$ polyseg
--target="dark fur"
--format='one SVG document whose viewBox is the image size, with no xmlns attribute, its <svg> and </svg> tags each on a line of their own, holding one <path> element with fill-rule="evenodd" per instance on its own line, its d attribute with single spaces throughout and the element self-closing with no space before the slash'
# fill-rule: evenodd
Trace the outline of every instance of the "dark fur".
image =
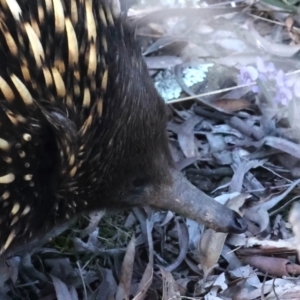
<svg viewBox="0 0 300 300">
<path fill-rule="evenodd" d="M 135 41 L 133 32 L 120 18 L 114 19 L 114 26 L 102 27 L 97 11 L 101 8 L 108 10 L 106 1 L 93 0 L 93 9 L 99 38 L 96 42 L 98 54 L 104 59 L 98 62 L 97 71 L 92 78 L 84 76 L 87 67 L 83 57 L 89 46 L 84 25 L 84 9 L 80 7 L 79 21 L 75 28 L 79 47 L 82 51 L 79 62 L 79 70 L 83 75 L 77 84 L 72 74 L 73 69 L 68 66 L 67 57 L 68 47 L 65 34 L 57 35 L 54 31 L 54 17 L 45 11 L 45 21 L 40 23 L 41 41 L 46 54 L 45 65 L 51 66 L 56 56 L 66 63 L 67 71 L 63 76 L 67 91 L 71 91 L 76 84 L 80 85 L 81 95 L 77 96 L 73 93 L 71 106 L 66 105 L 65 100 L 57 97 L 55 89 L 46 87 L 41 70 L 33 59 L 27 38 L 8 10 L 0 5 L 0 16 L 17 42 L 21 31 L 25 46 L 19 45 L 19 54 L 17 58 L 9 52 L 4 37 L 0 32 L 0 74 L 9 84 L 17 96 L 11 104 L 6 101 L 4 95 L 0 95 L 0 138 L 7 140 L 11 146 L 9 151 L 0 150 L 0 176 L 13 172 L 17 178 L 10 184 L 0 184 L 0 196 L 9 189 L 10 197 L 0 202 L 0 249 L 4 245 L 10 233 L 14 231 L 16 235 L 11 244 L 12 247 L 28 243 L 32 238 L 42 235 L 56 225 L 79 213 L 96 209 L 113 208 L 123 208 L 135 205 L 141 205 L 151 197 L 151 192 L 159 190 L 161 186 L 171 184 L 169 169 L 172 163 L 165 131 L 166 119 L 165 105 L 155 90 Z M 20 59 L 26 59 L 32 80 L 24 83 L 36 102 L 32 107 L 24 105 L 9 77 L 12 72 L 21 78 Z M 101 117 L 94 115 L 92 124 L 85 136 L 81 137 L 78 133 L 92 110 L 82 108 L 82 94 L 85 86 L 91 87 L 96 82 L 97 89 L 92 91 L 91 108 L 101 97 L 103 101 L 103 113 Z M 22 23 L 32 18 L 37 19 L 37 1 L 18 0 L 23 12 Z M 69 171 L 66 146 L 70 147 L 80 165 L 74 179 L 68 176 Z M 14 125 L 7 115 L 7 109 L 16 115 L 20 115 L 27 121 Z M 103 74 L 106 67 L 109 71 L 108 85 L 105 91 L 100 88 Z M 18 220 L 11 225 L 14 216 L 11 212 L 15 203 L 19 204 Z M 29 173 L 33 175 L 34 188 L 30 186 L 22 177 Z M 101 40 L 102 35 L 106 38 L 109 51 L 105 54 Z M 32 137 L 31 142 L 24 142 L 21 137 L 25 133 L 30 133 Z M 69 15 L 69 5 L 72 0 L 64 0 L 65 15 Z M 20 215 L 28 204 L 31 211 L 25 216 Z M 10 157 L 14 160 L 9 164 L 2 160 L 6 157 Z M 26 159 L 20 157 L 19 153 L 20 149 L 26 153 Z M 30 168 L 24 168 L 24 162 L 30 162 Z M 60 157 L 61 150 L 66 154 Z M 83 145 L 85 150 L 79 150 Z M 49 99 L 55 99 L 54 103 Z"/>
</svg>

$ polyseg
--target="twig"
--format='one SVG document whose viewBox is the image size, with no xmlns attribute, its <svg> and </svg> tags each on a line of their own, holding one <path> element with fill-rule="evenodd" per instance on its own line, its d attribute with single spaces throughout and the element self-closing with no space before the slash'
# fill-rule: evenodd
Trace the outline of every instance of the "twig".
<svg viewBox="0 0 300 300">
<path fill-rule="evenodd" d="M 186 97 L 175 99 L 171 100 L 166 102 L 166 104 L 171 104 L 185 101 L 207 96 L 213 95 L 225 92 L 227 92 L 241 88 L 253 86 L 257 83 L 255 82 L 251 82 L 250 84 L 238 85 L 234 87 L 231 87 L 218 90 L 210 92 L 200 94 Z M 300 73 L 300 70 L 296 70 L 296 71 L 289 72 L 285 74 L 285 76 L 289 76 Z"/>
</svg>

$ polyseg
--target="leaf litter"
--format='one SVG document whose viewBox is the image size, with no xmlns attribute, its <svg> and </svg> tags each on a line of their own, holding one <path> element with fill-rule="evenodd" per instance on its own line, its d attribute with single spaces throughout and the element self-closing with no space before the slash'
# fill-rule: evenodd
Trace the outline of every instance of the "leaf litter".
<svg viewBox="0 0 300 300">
<path fill-rule="evenodd" d="M 297 14 L 299 1 L 264 0 L 260 1 L 162 1 L 142 1 L 128 10 L 128 18 L 135 26 L 145 60 L 158 91 L 167 103 L 170 116 L 168 126 L 171 151 L 177 166 L 195 186 L 214 197 L 218 201 L 243 215 L 248 222 L 248 231 L 242 235 L 217 233 L 191 220 L 180 217 L 171 212 L 157 211 L 147 207 L 114 214 L 99 212 L 78 219 L 76 226 L 53 240 L 47 246 L 25 256 L 12 258 L 1 266 L 0 299 L 136 299 L 203 299 L 207 300 L 228 299 L 300 299 L 300 208 L 299 203 L 300 153 L 299 108 L 300 99 L 299 72 L 300 29 Z"/>
</svg>

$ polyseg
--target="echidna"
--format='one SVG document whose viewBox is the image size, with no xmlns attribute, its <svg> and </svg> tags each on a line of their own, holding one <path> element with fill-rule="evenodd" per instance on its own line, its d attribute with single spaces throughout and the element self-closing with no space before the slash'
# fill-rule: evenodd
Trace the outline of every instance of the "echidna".
<svg viewBox="0 0 300 300">
<path fill-rule="evenodd" d="M 15 247 L 26 244 L 79 213 L 100 209 L 118 208 L 154 204 L 153 199 L 176 197 L 176 185 L 180 176 L 174 171 L 165 130 L 166 122 L 165 105 L 157 93 L 149 77 L 132 31 L 122 18 L 109 4 L 107 0 L 0 0 L 0 194 L 0 253 L 10 253 Z M 211 204 L 208 196 L 203 203 L 203 220 L 209 225 L 217 224 L 216 228 L 222 231 L 243 232 L 247 227 L 238 214 L 216 203 Z M 223 220 L 214 219 L 213 213 L 219 210 L 226 213 Z"/>
</svg>

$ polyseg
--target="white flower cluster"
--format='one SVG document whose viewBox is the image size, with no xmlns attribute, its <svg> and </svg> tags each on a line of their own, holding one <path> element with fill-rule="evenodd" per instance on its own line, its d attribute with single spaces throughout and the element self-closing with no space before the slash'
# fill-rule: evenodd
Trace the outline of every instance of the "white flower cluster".
<svg viewBox="0 0 300 300">
<path fill-rule="evenodd" d="M 177 7 L 183 8 L 186 7 L 195 7 L 199 4 L 199 0 L 164 0 L 163 2 L 162 0 L 162 5 L 174 8 Z"/>
<path fill-rule="evenodd" d="M 171 69 L 167 69 L 159 72 L 155 78 L 155 86 L 159 93 L 166 102 L 172 99 L 175 99 L 179 97 L 182 90 L 175 77 L 174 73 Z M 198 66 L 188 67 L 183 68 L 181 73 L 182 79 L 186 86 L 190 87 L 197 83 L 203 82 L 206 77 L 209 67 L 213 67 L 213 64 L 199 64 Z"/>
</svg>

